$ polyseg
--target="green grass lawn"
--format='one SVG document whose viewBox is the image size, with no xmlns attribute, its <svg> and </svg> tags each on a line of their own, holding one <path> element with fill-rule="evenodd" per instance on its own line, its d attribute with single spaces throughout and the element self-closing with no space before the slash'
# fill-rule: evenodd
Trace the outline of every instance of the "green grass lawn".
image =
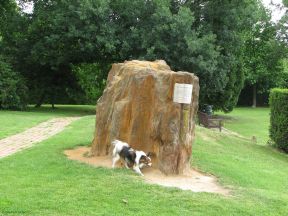
<svg viewBox="0 0 288 216">
<path fill-rule="evenodd" d="M 62 152 L 66 149 L 81 145 L 89 145 L 92 141 L 95 122 L 95 116 L 87 116 L 74 122 L 62 132 L 39 144 L 32 148 L 0 160 L 0 215 L 86 215 L 199 215 L 287 215 L 288 211 L 288 174 L 287 170 L 288 164 L 288 157 L 267 146 L 256 145 L 249 141 L 217 132 L 198 127 L 196 131 L 196 140 L 193 146 L 193 154 L 192 165 L 198 169 L 217 176 L 221 184 L 232 189 L 232 196 L 225 196 L 208 193 L 196 193 L 146 184 L 142 179 L 131 171 L 124 169 L 118 169 L 114 170 L 94 167 L 74 161 L 68 160 Z M 121 200 L 128 200 L 127 205 Z M 19 113 L 20 116 L 28 113 Z"/>
<path fill-rule="evenodd" d="M 51 109 L 51 106 L 45 105 L 40 108 L 35 108 L 31 106 L 27 108 L 26 112 L 12 111 L 0 111 L 0 123 L 1 121 L 0 130 L 0 139 L 22 131 L 42 122 L 56 117 L 75 116 L 80 116 L 84 115 L 95 114 L 95 106 L 90 106 L 60 105 L 56 105 L 57 109 Z"/>
<path fill-rule="evenodd" d="M 263 145 L 267 144 L 267 142 L 269 139 L 269 125 L 270 117 L 269 112 L 270 112 L 269 108 L 255 108 L 255 109 L 245 107 L 247 108 L 236 108 L 230 113 L 226 114 L 219 112 L 215 114 L 220 114 L 220 115 L 225 117 L 224 126 L 224 127 L 228 129 L 236 132 L 250 139 L 254 136 L 255 136 L 257 140 L 257 144 Z"/>
</svg>

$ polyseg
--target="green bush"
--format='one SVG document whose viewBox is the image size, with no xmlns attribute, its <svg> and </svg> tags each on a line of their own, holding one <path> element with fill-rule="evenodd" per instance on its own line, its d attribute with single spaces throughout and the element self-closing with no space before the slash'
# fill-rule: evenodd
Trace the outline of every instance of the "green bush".
<svg viewBox="0 0 288 216">
<path fill-rule="evenodd" d="M 17 72 L 13 71 L 10 65 L 0 56 L 0 109 L 17 109 L 17 110 L 26 108 L 27 102 L 27 88 L 25 84 L 24 79 Z"/>
<path fill-rule="evenodd" d="M 288 89 L 273 89 L 270 94 L 270 98 L 269 101 L 271 110 L 270 117 L 270 137 L 278 148 L 283 150 L 288 153 Z"/>
<path fill-rule="evenodd" d="M 107 74 L 109 70 L 109 66 L 107 66 L 103 67 L 96 63 L 85 63 L 72 67 L 72 70 L 76 77 L 77 81 L 77 82 L 81 88 L 85 93 L 86 97 L 86 100 L 88 103 L 95 104 L 98 99 L 102 94 L 105 87 L 106 83 Z"/>
</svg>

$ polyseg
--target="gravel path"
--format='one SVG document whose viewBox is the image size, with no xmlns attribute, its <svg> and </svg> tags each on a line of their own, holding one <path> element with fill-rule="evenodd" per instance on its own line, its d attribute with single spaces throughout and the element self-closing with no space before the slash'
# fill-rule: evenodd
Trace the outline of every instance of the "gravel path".
<svg viewBox="0 0 288 216">
<path fill-rule="evenodd" d="M 20 133 L 7 137 L 3 139 L 0 139 L 0 158 L 2 158 L 8 156 L 24 149 L 32 147 L 33 145 L 42 141 L 60 132 L 68 125 L 72 122 L 80 118 L 81 117 L 64 117 L 62 118 L 55 118 L 39 124 Z"/>
</svg>

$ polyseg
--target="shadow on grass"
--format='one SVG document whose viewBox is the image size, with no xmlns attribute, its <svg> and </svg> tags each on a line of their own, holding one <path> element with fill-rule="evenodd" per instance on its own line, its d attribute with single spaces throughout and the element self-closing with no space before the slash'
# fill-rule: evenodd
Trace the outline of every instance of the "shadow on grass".
<svg viewBox="0 0 288 216">
<path fill-rule="evenodd" d="M 53 110 L 50 105 L 42 105 L 41 107 L 37 108 L 31 105 L 24 111 L 29 112 L 38 113 L 50 115 L 69 116 L 77 116 L 94 115 L 96 114 L 95 107 L 96 106 L 90 105 L 55 105 L 55 107 Z"/>
</svg>

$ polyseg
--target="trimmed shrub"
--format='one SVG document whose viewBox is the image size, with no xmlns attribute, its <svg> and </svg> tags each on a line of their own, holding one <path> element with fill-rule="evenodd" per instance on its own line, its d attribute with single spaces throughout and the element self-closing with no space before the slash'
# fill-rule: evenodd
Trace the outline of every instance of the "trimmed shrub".
<svg viewBox="0 0 288 216">
<path fill-rule="evenodd" d="M 24 80 L 21 75 L 16 72 L 12 70 L 11 66 L 0 56 L 0 109 L 13 109 L 17 110 L 26 108 L 27 102 L 27 88 L 25 84 Z"/>
<path fill-rule="evenodd" d="M 288 152 L 288 89 L 272 89 L 269 100 L 271 112 L 270 115 L 270 137 L 275 143 L 276 147 L 285 151 L 286 152 Z"/>
</svg>

